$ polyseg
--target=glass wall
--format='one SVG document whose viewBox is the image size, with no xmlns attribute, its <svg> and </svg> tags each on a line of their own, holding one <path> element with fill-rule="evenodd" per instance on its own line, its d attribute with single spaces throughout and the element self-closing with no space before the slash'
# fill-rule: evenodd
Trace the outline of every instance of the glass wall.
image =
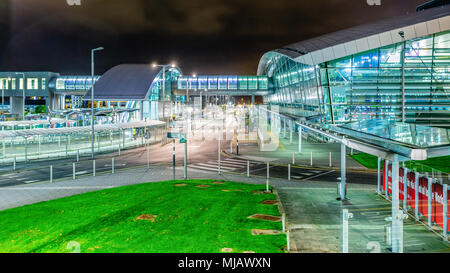
<svg viewBox="0 0 450 273">
<path fill-rule="evenodd" d="M 89 90 L 92 86 L 92 77 L 90 76 L 73 76 L 75 77 L 68 76 L 64 76 L 56 79 L 56 90 Z M 100 77 L 99 76 L 95 76 L 94 78 L 94 82 L 97 82 Z M 45 82 L 43 82 L 44 86 Z"/>
<path fill-rule="evenodd" d="M 341 123 L 369 119 L 381 119 L 401 121 L 403 113 L 403 80 L 402 69 L 404 64 L 405 92 L 405 121 L 409 122 L 448 126 L 450 122 L 450 94 L 449 89 L 450 77 L 450 31 L 434 35 L 391 45 L 344 58 L 323 63 L 315 67 L 296 62 L 284 55 L 273 55 L 265 67 L 266 75 L 270 71 L 273 77 L 275 93 L 265 98 L 268 103 L 282 105 L 311 112 L 317 114 L 325 114 L 327 123 Z M 402 58 L 405 47 L 404 59 Z"/>
<path fill-rule="evenodd" d="M 164 100 L 170 101 L 172 96 L 172 83 L 178 79 L 182 79 L 185 87 L 187 83 L 187 77 L 180 77 L 181 71 L 177 68 L 167 67 L 165 75 L 165 84 L 163 84 L 163 75 L 162 70 L 155 78 L 152 85 L 151 84 L 148 100 L 151 101 L 163 101 L 163 95 L 165 96 Z M 182 98 L 177 97 L 178 100 L 182 100 Z M 193 83 L 189 81 L 189 85 Z M 163 88 L 165 88 L 164 93 Z"/>
<path fill-rule="evenodd" d="M 187 90 L 187 83 L 189 83 L 189 89 L 195 90 L 198 89 L 228 90 L 269 90 L 269 82 L 267 76 L 199 76 L 195 77 L 191 76 L 180 76 L 177 81 L 177 88 L 180 90 Z"/>
</svg>

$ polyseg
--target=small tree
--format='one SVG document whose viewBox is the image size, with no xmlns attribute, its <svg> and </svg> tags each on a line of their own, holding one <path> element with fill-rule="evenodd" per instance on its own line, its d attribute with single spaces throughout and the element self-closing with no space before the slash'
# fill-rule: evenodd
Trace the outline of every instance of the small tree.
<svg viewBox="0 0 450 273">
<path fill-rule="evenodd" d="M 36 114 L 43 113 L 45 114 L 46 112 L 46 106 L 44 105 L 40 105 L 35 108 L 35 112 Z"/>
</svg>

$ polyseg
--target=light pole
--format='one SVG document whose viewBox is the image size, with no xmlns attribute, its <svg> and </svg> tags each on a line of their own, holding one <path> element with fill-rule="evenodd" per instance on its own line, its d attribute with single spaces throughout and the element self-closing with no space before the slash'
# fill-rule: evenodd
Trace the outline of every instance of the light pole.
<svg viewBox="0 0 450 273">
<path fill-rule="evenodd" d="M 92 127 L 91 136 L 91 156 L 93 160 L 94 158 L 94 140 L 95 136 L 94 117 L 94 54 L 96 51 L 100 51 L 104 49 L 103 47 L 97 47 L 99 48 L 92 49 L 91 52 L 91 85 L 92 83 L 91 92 L 91 129 Z"/>
<path fill-rule="evenodd" d="M 398 33 L 401 38 L 402 38 L 402 81 L 402 123 L 405 123 L 405 113 L 406 109 L 405 94 L 405 65 L 406 51 L 406 47 L 405 36 L 403 31 L 401 31 Z"/>
<path fill-rule="evenodd" d="M 25 119 L 25 100 L 26 102 L 25 93 L 25 74 L 21 72 L 17 72 L 14 74 L 21 75 L 22 75 L 23 82 L 22 86 L 23 100 L 23 109 L 22 113 L 23 111 L 22 119 Z M 11 102 L 10 103 L 11 105 Z"/>
<path fill-rule="evenodd" d="M 167 65 L 162 65 L 154 63 L 152 64 L 153 68 L 158 67 L 162 67 L 163 71 L 163 92 L 162 96 L 163 110 L 163 118 L 165 121 L 165 99 L 166 101 L 165 94 L 165 75 L 166 67 L 171 66 L 169 67 L 175 68 L 176 65 L 174 64 Z"/>
</svg>

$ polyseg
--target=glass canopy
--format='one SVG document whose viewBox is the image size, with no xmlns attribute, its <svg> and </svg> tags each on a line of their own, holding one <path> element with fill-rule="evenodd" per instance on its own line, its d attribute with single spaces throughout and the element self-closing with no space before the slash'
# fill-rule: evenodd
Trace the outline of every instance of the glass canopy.
<svg viewBox="0 0 450 273">
<path fill-rule="evenodd" d="M 347 134 L 352 136 L 363 137 L 364 133 L 366 138 L 372 136 L 398 142 L 407 146 L 413 146 L 421 148 L 427 148 L 450 145 L 450 130 L 446 129 L 406 123 L 402 123 L 386 120 L 366 120 L 364 121 L 356 122 L 340 126 L 339 127 Z"/>
</svg>

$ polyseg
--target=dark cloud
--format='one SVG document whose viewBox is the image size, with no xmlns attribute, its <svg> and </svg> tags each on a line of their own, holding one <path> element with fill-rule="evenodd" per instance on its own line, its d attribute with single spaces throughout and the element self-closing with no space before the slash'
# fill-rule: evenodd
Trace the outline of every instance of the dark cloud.
<svg viewBox="0 0 450 273">
<path fill-rule="evenodd" d="M 376 20 L 413 12 L 415 8 L 423 0 L 381 0 L 382 6 L 369 6 L 365 0 L 158 0 L 81 0 L 82 5 L 78 7 L 68 6 L 65 0 L 2 0 L 0 7 L 0 27 L 7 17 L 6 26 L 10 33 L 0 32 L 5 39 L 1 62 L 3 69 L 51 70 L 64 73 L 89 73 L 89 49 L 102 44 L 106 49 L 98 58 L 99 71 L 103 71 L 119 63 L 130 62 L 142 63 L 154 61 L 165 62 L 177 60 L 186 73 L 255 73 L 260 56 L 265 52 L 278 47 L 329 32 Z"/>
</svg>

